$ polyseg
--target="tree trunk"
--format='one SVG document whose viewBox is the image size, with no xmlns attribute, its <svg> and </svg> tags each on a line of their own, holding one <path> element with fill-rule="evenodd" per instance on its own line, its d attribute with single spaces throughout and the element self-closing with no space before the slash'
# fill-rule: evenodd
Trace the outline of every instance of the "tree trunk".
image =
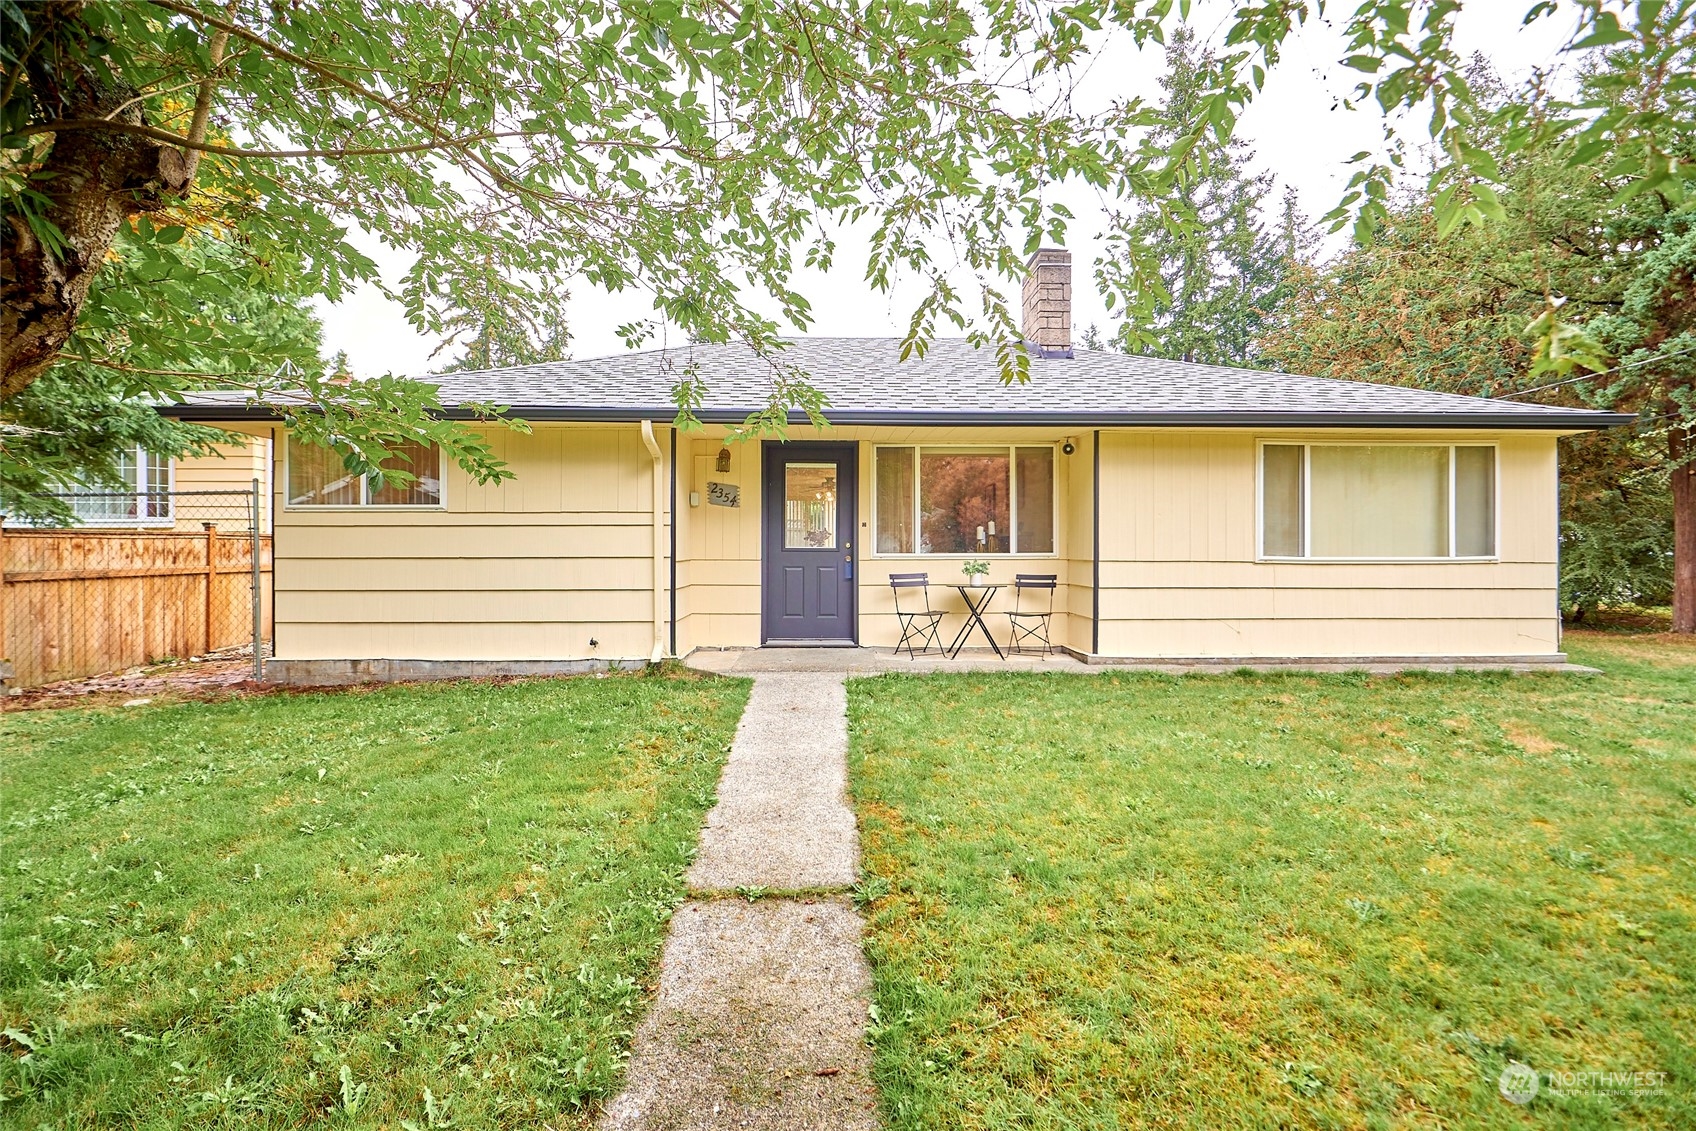
<svg viewBox="0 0 1696 1131">
<path fill-rule="evenodd" d="M 136 212 L 158 211 L 183 194 L 193 177 L 195 164 L 180 149 L 129 135 L 98 130 L 77 130 L 54 134 L 32 187 L 48 199 L 40 217 L 58 229 L 65 246 L 50 248 L 15 208 L 5 216 L 4 247 L 0 249 L 0 398 L 12 397 L 48 370 L 70 338 L 91 285 L 103 267 L 120 225 Z M 27 62 L 31 94 L 42 118 L 57 120 L 108 118 L 133 124 L 145 123 L 135 89 L 114 81 L 99 58 L 88 58 L 78 67 L 39 52 Z M 44 18 L 76 19 L 76 4 L 42 8 Z"/>
<path fill-rule="evenodd" d="M 1671 487 L 1674 527 L 1673 632 L 1696 633 L 1696 428 L 1681 422 L 1670 430 L 1668 439 L 1671 468 Z"/>
</svg>

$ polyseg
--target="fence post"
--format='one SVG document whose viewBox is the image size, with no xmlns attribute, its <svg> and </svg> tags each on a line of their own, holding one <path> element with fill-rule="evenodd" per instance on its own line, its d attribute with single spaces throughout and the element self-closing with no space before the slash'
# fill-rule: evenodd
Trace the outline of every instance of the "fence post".
<svg viewBox="0 0 1696 1131">
<path fill-rule="evenodd" d="M 206 534 L 206 577 L 204 611 L 205 644 L 204 653 L 210 653 L 213 649 L 214 639 L 213 628 L 216 582 L 216 564 L 217 526 L 215 522 L 202 522 Z"/>
<path fill-rule="evenodd" d="M 252 645 L 253 677 L 256 682 L 263 682 L 263 665 L 262 646 L 263 624 L 261 568 L 260 558 L 261 486 L 259 478 L 252 479 L 252 492 L 250 500 L 250 534 Z"/>
</svg>

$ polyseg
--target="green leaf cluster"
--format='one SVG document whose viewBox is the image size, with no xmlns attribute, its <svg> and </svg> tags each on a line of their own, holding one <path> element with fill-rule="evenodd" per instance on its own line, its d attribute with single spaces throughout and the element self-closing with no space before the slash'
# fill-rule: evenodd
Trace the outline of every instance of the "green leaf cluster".
<svg viewBox="0 0 1696 1131">
<path fill-rule="evenodd" d="M 76 487 L 116 490 L 128 487 L 118 476 L 119 459 L 140 447 L 165 458 L 210 453 L 218 442 L 234 439 L 222 430 L 165 419 L 154 408 L 184 390 L 241 382 L 255 388 L 294 382 L 276 374 L 320 367 L 321 326 L 288 270 L 260 268 L 238 244 L 209 231 L 188 235 L 180 224 L 160 229 L 146 215 L 117 234 L 107 267 L 92 287 L 77 328 L 58 365 L 0 405 L 0 512 L 44 522 L 69 520 L 65 504 L 44 494 Z"/>
<path fill-rule="evenodd" d="M 381 284 L 375 263 L 349 239 L 354 227 L 416 259 L 395 292 L 420 330 L 458 342 L 460 365 L 559 353 L 564 280 L 643 295 L 658 317 L 624 327 L 629 342 L 651 341 L 662 321 L 695 341 L 747 341 L 781 373 L 750 431 L 781 426 L 788 407 L 824 407 L 780 356 L 780 329 L 808 327 L 813 307 L 794 282 L 797 265 L 833 266 L 836 247 L 820 232 L 864 220 L 873 228 L 864 282 L 885 291 L 902 275 L 920 283 L 903 353 L 920 355 L 941 327 L 993 348 L 1004 380 L 1024 380 L 1030 372 L 1006 286 L 1039 243 L 1065 241 L 1073 217 L 1049 191 L 1063 181 L 1089 185 L 1129 216 L 1121 245 L 1097 270 L 1141 349 L 1187 297 L 1178 281 L 1202 278 L 1199 255 L 1185 273 L 1162 248 L 1193 246 L 1213 206 L 1240 217 L 1243 200 L 1221 180 L 1238 118 L 1279 64 L 1287 39 L 1324 8 L 1306 2 L 1234 5 L 1215 54 L 1199 56 L 1179 113 L 1124 96 L 1088 113 L 1071 98 L 1078 77 L 1111 40 L 1141 47 L 1175 41 L 1191 10 L 1187 0 L 1080 0 L 1061 6 L 989 0 L 817 0 L 729 5 L 703 0 L 512 0 L 459 6 L 396 0 L 178 0 L 21 6 L 7 1 L 0 45 L 0 188 L 7 210 L 47 248 L 62 250 L 43 209 L 61 137 L 135 129 L 185 139 L 202 95 L 211 115 L 191 199 L 132 253 L 154 268 L 211 222 L 234 236 L 252 270 L 286 272 L 292 293 L 340 297 L 356 284 Z M 1437 158 L 1427 181 L 1440 230 L 1504 219 L 1503 179 L 1514 155 L 1556 142 L 1568 145 L 1567 164 L 1610 177 L 1615 203 L 1654 196 L 1682 208 L 1691 165 L 1676 139 L 1693 114 L 1688 43 L 1694 0 L 1544 0 L 1529 6 L 1527 20 L 1576 16 L 1570 58 L 1608 60 L 1581 96 L 1554 103 L 1534 92 L 1483 100 L 1453 44 L 1458 0 L 1362 0 L 1342 21 L 1359 87 L 1350 101 L 1380 111 L 1426 111 Z M 1332 219 L 1366 241 L 1387 222 L 1407 146 L 1390 127 L 1383 153 L 1358 155 L 1358 174 Z M 41 67 L 134 92 L 141 122 L 69 122 L 31 94 Z M 1248 264 L 1265 233 L 1248 224 L 1224 255 Z M 205 354 L 215 345 L 183 306 L 184 349 Z M 470 442 L 456 450 L 475 476 L 503 476 Z M 1227 356 L 1241 354 L 1250 328 L 1227 327 Z M 677 412 L 685 424 L 698 397 L 680 380 Z M 377 401 L 362 410 L 374 437 L 384 431 Z M 398 438 L 415 432 L 416 415 L 390 421 Z M 1654 99 L 1624 97 L 1655 76 Z M 225 375 L 239 367 L 218 358 L 203 370 Z M 266 403 L 293 403 L 261 388 Z"/>
<path fill-rule="evenodd" d="M 1569 491 L 1564 501 L 1561 534 L 1560 590 L 1563 610 L 1576 619 L 1597 608 L 1628 605 L 1665 606 L 1670 600 L 1674 549 L 1670 500 L 1665 490 L 1634 491 L 1629 487 L 1615 487 L 1576 497 Z"/>
</svg>

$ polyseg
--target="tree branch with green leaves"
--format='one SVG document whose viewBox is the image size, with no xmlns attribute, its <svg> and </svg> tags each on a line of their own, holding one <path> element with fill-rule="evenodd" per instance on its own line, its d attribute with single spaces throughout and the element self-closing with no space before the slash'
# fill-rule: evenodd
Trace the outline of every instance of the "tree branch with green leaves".
<svg viewBox="0 0 1696 1131">
<path fill-rule="evenodd" d="M 1131 96 L 1079 109 L 1075 76 L 1113 40 L 1140 48 L 1164 43 L 1191 14 L 1188 0 L 1082 0 L 1064 7 L 1026 0 L 786 0 L 483 0 L 461 5 L 332 0 L 297 6 L 257 0 L 0 1 L 0 183 L 7 229 L 0 270 L 0 398 L 9 402 L 77 351 L 81 324 L 121 236 L 145 218 L 224 242 L 257 281 L 288 275 L 287 293 L 338 299 L 359 284 L 381 285 L 377 265 L 355 245 L 354 228 L 416 260 L 395 293 L 420 331 L 441 336 L 487 300 L 489 272 L 529 281 L 537 316 L 566 282 L 641 294 L 658 315 L 626 324 L 629 342 L 652 341 L 658 320 L 693 341 L 744 341 L 782 371 L 781 332 L 810 325 L 813 308 L 793 280 L 798 257 L 833 260 L 819 232 L 831 224 L 870 222 L 866 285 L 887 290 L 902 276 L 921 281 L 903 352 L 921 354 L 940 327 L 951 326 L 991 349 L 1005 380 L 1029 376 L 1007 288 L 1040 242 L 1063 241 L 1074 218 L 1051 197 L 1054 184 L 1077 181 L 1181 234 L 1197 217 L 1171 190 L 1196 176 L 1208 147 L 1226 145 L 1294 32 L 1329 9 L 1324 0 L 1236 4 L 1183 123 Z M 1334 219 L 1364 238 L 1383 217 L 1389 181 L 1405 151 L 1395 123 L 1422 112 L 1441 160 L 1430 176 L 1440 226 L 1498 217 L 1502 158 L 1540 138 L 1569 140 L 1574 163 L 1608 169 L 1627 194 L 1651 194 L 1682 208 L 1690 170 L 1672 137 L 1692 112 L 1683 41 L 1694 1 L 1539 0 L 1526 20 L 1573 18 L 1572 59 L 1626 57 L 1652 80 L 1636 103 L 1610 99 L 1604 87 L 1536 118 L 1525 99 L 1489 111 L 1479 103 L 1453 46 L 1457 0 L 1350 0 L 1347 63 L 1363 76 L 1352 101 L 1393 116 L 1382 156 L 1367 155 Z M 1142 317 L 1161 295 L 1159 262 L 1132 245 L 1112 277 Z M 810 404 L 803 375 L 784 370 L 750 428 L 781 427 L 789 406 Z M 459 452 L 473 474 L 504 475 L 469 445 Z M 679 380 L 679 421 L 690 422 L 690 383 Z M 141 369 L 194 369 L 161 354 Z M 253 395 L 290 405 L 277 383 Z M 419 418 L 395 417 L 399 437 Z M 243 368 L 217 362 L 208 377 Z M 956 265 L 977 283 L 957 286 Z"/>
</svg>

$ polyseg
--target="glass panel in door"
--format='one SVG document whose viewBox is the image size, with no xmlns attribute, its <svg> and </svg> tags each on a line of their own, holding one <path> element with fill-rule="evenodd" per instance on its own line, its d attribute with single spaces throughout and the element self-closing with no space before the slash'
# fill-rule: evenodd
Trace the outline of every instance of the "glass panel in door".
<svg viewBox="0 0 1696 1131">
<path fill-rule="evenodd" d="M 835 549 L 837 545 L 837 467 L 835 463 L 788 463 L 785 469 L 785 512 L 784 549 Z"/>
</svg>

